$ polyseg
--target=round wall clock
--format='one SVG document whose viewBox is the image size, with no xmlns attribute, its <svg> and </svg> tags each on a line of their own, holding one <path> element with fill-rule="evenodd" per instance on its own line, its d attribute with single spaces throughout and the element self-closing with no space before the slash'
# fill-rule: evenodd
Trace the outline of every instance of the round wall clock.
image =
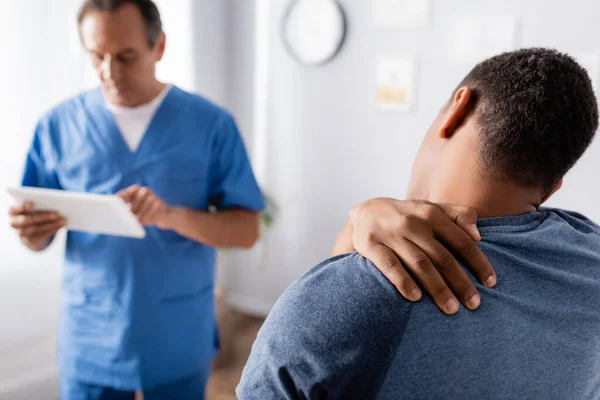
<svg viewBox="0 0 600 400">
<path fill-rule="evenodd" d="M 303 65 L 312 66 L 320 65 L 329 61 L 338 53 L 342 46 L 346 35 L 346 19 L 343 9 L 337 0 L 294 0 L 289 7 L 285 15 L 283 23 L 283 40 L 288 50 L 295 59 Z"/>
</svg>

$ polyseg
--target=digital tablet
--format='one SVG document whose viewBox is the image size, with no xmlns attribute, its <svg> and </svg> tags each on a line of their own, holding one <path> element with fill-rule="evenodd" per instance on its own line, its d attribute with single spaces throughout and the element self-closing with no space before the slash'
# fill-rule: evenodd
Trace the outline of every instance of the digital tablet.
<svg viewBox="0 0 600 400">
<path fill-rule="evenodd" d="M 33 203 L 36 210 L 44 210 L 57 212 L 68 219 L 67 226 L 69 230 L 90 232 L 109 235 L 137 238 L 144 238 L 146 233 L 144 229 L 123 199 L 115 195 L 104 195 L 72 192 L 59 190 L 25 187 L 13 187 L 6 190 L 15 200 L 22 202 L 28 201 Z"/>
</svg>

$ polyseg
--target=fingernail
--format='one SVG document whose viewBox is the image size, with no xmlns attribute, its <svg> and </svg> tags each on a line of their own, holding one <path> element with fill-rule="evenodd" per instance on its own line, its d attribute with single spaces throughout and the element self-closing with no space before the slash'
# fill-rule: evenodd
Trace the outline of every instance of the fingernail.
<svg viewBox="0 0 600 400">
<path fill-rule="evenodd" d="M 468 299 L 467 303 L 468 307 L 472 310 L 477 308 L 480 304 L 480 296 L 476 293 Z"/>
<path fill-rule="evenodd" d="M 413 288 L 410 293 L 411 299 L 415 301 L 420 300 L 422 296 L 422 295 L 421 291 L 417 288 Z"/>
<path fill-rule="evenodd" d="M 472 224 L 471 227 L 471 229 L 476 238 L 476 240 L 480 241 L 481 240 L 481 236 L 477 226 L 476 224 Z"/>
<path fill-rule="evenodd" d="M 455 299 L 451 298 L 446 303 L 446 307 L 448 312 L 452 314 L 456 313 L 458 311 L 459 305 L 457 301 Z"/>
<path fill-rule="evenodd" d="M 484 282 L 487 287 L 494 287 L 496 283 L 496 277 L 493 275 L 492 275 L 486 279 L 485 282 Z"/>
</svg>

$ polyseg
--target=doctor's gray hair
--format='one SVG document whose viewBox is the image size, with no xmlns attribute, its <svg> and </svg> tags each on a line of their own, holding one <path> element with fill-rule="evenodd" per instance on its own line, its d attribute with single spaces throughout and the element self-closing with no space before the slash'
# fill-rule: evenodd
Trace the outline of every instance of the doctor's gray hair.
<svg viewBox="0 0 600 400">
<path fill-rule="evenodd" d="M 155 3 L 151 0 L 85 0 L 81 6 L 78 13 L 78 25 L 80 25 L 87 14 L 94 11 L 114 13 L 121 7 L 127 4 L 134 4 L 140 11 L 145 23 L 147 39 L 149 46 L 153 48 L 162 31 L 162 23 L 159 11 Z"/>
</svg>

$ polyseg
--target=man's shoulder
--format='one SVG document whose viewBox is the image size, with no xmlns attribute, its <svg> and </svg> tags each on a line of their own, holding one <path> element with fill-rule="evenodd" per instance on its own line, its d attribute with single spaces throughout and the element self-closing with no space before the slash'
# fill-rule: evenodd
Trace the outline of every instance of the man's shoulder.
<svg viewBox="0 0 600 400">
<path fill-rule="evenodd" d="M 552 219 L 562 221 L 567 223 L 571 227 L 576 230 L 581 231 L 588 233 L 592 232 L 600 236 L 600 226 L 596 223 L 581 213 L 569 210 L 556 208 L 542 208 L 541 210 L 545 211 L 551 215 Z"/>
<path fill-rule="evenodd" d="M 189 105 L 188 110 L 193 114 L 200 116 L 210 116 L 218 121 L 226 119 L 232 118 L 231 114 L 228 110 L 205 97 L 199 94 L 187 91 L 176 86 L 174 86 L 170 89 L 173 91 L 173 95 L 181 101 L 183 101 Z"/>
<path fill-rule="evenodd" d="M 350 253 L 328 259 L 316 266 L 289 287 L 279 299 L 263 325 L 255 343 L 238 390 L 240 398 L 257 398 L 254 394 L 260 394 L 264 398 L 286 397 L 291 398 L 321 397 L 344 398 L 352 394 L 357 398 L 373 398 L 384 379 L 405 331 L 412 308 L 412 304 L 404 300 L 396 290 L 373 265 L 357 253 Z"/>
<path fill-rule="evenodd" d="M 77 115 L 81 110 L 81 109 L 89 99 L 89 97 L 94 95 L 95 91 L 100 90 L 97 88 L 81 92 L 75 95 L 61 101 L 45 111 L 40 119 L 43 122 L 52 122 L 62 118 L 66 115 Z"/>
<path fill-rule="evenodd" d="M 373 341 L 385 344 L 386 338 L 395 341 L 401 338 L 413 307 L 413 303 L 406 301 L 397 290 L 372 263 L 357 253 L 349 253 L 327 259 L 310 270 L 288 288 L 275 305 L 267 320 L 266 326 L 279 330 L 286 330 L 290 336 L 302 341 L 299 336 L 316 334 L 330 344 L 344 348 L 354 348 L 358 343 L 364 347 Z"/>
<path fill-rule="evenodd" d="M 41 137 L 52 138 L 52 142 L 58 139 L 62 133 L 62 128 L 67 121 L 76 121 L 82 117 L 84 109 L 89 101 L 90 96 L 94 94 L 93 89 L 78 94 L 63 100 L 44 111 L 37 121 L 36 134 Z"/>
<path fill-rule="evenodd" d="M 331 300 L 325 306 L 337 307 L 348 306 L 345 301 L 353 301 L 353 299 L 360 299 L 362 306 L 383 301 L 398 302 L 404 302 L 397 290 L 371 262 L 357 253 L 353 252 L 329 258 L 318 264 L 306 273 L 289 287 L 282 297 L 282 300 L 309 297 L 318 297 L 324 300 Z M 345 294 L 344 299 L 340 298 L 339 294 Z"/>
</svg>

